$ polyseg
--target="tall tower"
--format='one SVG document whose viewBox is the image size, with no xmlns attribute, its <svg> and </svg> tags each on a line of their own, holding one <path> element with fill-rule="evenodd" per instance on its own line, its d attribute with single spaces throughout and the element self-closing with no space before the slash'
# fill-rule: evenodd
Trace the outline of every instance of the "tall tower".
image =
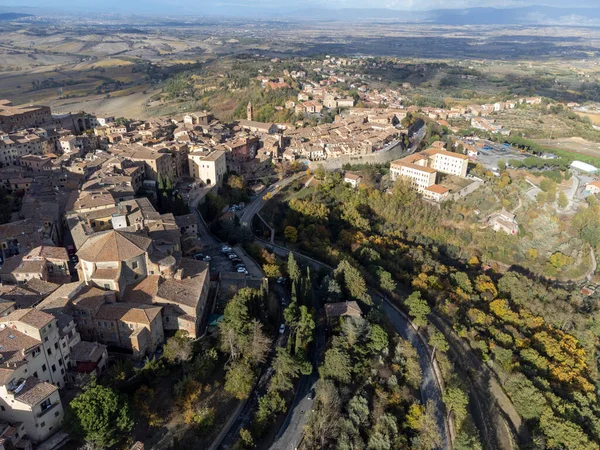
<svg viewBox="0 0 600 450">
<path fill-rule="evenodd" d="M 249 121 L 253 121 L 254 116 L 253 115 L 253 107 L 251 102 L 249 102 L 247 108 L 247 120 Z"/>
</svg>

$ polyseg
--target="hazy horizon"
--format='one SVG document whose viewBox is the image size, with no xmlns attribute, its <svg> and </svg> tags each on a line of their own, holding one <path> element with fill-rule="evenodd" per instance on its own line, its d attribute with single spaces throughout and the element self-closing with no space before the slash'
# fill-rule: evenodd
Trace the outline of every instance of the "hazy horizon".
<svg viewBox="0 0 600 450">
<path fill-rule="evenodd" d="M 64 0 L 51 1 L 43 0 L 30 0 L 24 5 L 22 1 L 14 0 L 5 0 L 0 3 L 0 8 L 12 8 L 22 10 L 32 8 L 49 11 L 74 12 L 93 12 L 139 14 L 168 14 L 174 16 L 182 14 L 225 14 L 229 15 L 255 13 L 278 15 L 296 10 L 317 9 L 382 9 L 414 11 L 424 11 L 440 9 L 449 9 L 456 10 L 479 7 L 514 8 L 532 6 L 547 6 L 567 9 L 588 8 L 600 8 L 596 0 L 581 0 L 575 5 L 564 6 L 564 0 L 458 0 L 450 4 L 446 1 L 440 0 L 373 0 L 367 4 L 359 0 L 331 0 L 325 7 L 320 0 L 290 0 L 283 2 L 272 0 L 240 0 L 212 2 L 185 0 L 174 0 L 167 3 L 157 0 L 131 0 L 125 1 L 109 0 L 101 4 L 90 0 L 83 0 L 75 3 Z"/>
</svg>

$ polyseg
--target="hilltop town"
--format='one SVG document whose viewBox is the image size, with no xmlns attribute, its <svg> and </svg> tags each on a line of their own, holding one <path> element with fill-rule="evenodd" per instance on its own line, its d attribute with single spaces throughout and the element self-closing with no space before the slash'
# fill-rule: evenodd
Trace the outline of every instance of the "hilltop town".
<svg viewBox="0 0 600 450">
<path fill-rule="evenodd" d="M 491 79 L 501 63 L 485 61 L 436 62 L 406 61 L 393 57 L 296 56 L 285 58 L 268 53 L 162 66 L 127 60 L 127 78 L 119 61 L 106 64 L 109 73 L 89 92 L 71 92 L 76 83 L 57 70 L 55 80 L 15 86 L 15 100 L 0 101 L 0 438 L 18 448 L 57 448 L 74 438 L 81 445 L 85 439 L 66 414 L 91 389 L 107 386 L 135 407 L 134 420 L 101 445 L 143 450 L 143 437 L 155 448 L 253 448 L 257 442 L 297 443 L 306 436 L 319 449 L 316 427 L 304 414 L 326 395 L 312 387 L 317 377 L 338 382 L 344 401 L 367 406 L 371 390 L 380 393 L 381 408 L 404 419 L 388 427 L 402 426 L 406 444 L 431 437 L 431 450 L 459 435 L 479 443 L 476 414 L 457 414 L 441 391 L 443 382 L 466 404 L 467 385 L 457 382 L 456 373 L 484 374 L 481 358 L 505 381 L 508 394 L 522 408 L 515 385 L 535 372 L 535 388 L 548 389 L 548 403 L 566 392 L 565 379 L 590 389 L 582 357 L 568 367 L 579 373 L 562 378 L 530 367 L 546 347 L 526 348 L 534 331 L 547 326 L 548 336 L 575 330 L 593 358 L 591 320 L 581 319 L 600 292 L 596 261 L 600 226 L 596 196 L 600 194 L 597 114 L 600 102 L 585 90 L 590 68 L 569 70 L 581 90 L 563 73 L 538 90 Z M 513 440 L 523 439 L 493 406 L 478 413 L 491 413 L 496 434 L 510 428 Z M 475 381 L 472 391 L 482 403 L 492 397 Z M 461 340 L 467 341 L 474 356 L 463 366 Z M 352 364 L 337 356 L 348 353 L 358 362 L 354 373 L 341 373 Z M 546 300 L 568 311 L 568 319 L 547 310 Z M 428 322 L 427 298 L 443 320 Z M 32 91 L 53 105 L 23 102 Z M 481 438 L 493 449 L 496 438 L 484 429 Z M 438 387 L 429 391 L 420 381 L 436 377 Z M 453 331 L 444 327 L 453 315 L 462 322 Z M 526 290 L 536 291 L 532 302 L 518 298 Z M 494 397 L 513 405 L 499 386 Z M 397 319 L 393 301 L 408 314 Z M 118 105 L 131 101 L 132 108 L 121 114 Z M 340 335 L 357 343 L 343 347 Z M 372 435 L 361 420 L 362 436 Z M 374 434 L 385 428 L 377 418 Z"/>
</svg>

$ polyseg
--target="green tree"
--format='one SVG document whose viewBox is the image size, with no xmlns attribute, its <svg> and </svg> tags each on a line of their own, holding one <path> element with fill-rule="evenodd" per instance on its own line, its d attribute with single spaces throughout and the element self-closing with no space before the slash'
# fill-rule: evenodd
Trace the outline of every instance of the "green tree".
<svg viewBox="0 0 600 450">
<path fill-rule="evenodd" d="M 133 422 L 129 405 L 125 399 L 109 387 L 98 385 L 94 379 L 70 402 L 67 412 L 67 423 L 73 432 L 87 441 L 103 447 L 109 447 L 115 445 L 124 436 L 132 430 Z"/>
<path fill-rule="evenodd" d="M 296 323 L 295 330 L 296 339 L 295 348 L 295 352 L 296 354 L 307 346 L 313 339 L 313 331 L 315 328 L 315 322 L 312 311 L 302 304 L 299 309 L 299 317 Z"/>
<path fill-rule="evenodd" d="M 467 407 L 469 402 L 468 397 L 464 391 L 458 387 L 448 387 L 443 394 L 443 401 L 449 416 L 453 412 L 456 422 L 456 428 L 460 429 L 464 420 L 467 416 Z"/>
<path fill-rule="evenodd" d="M 296 360 L 292 357 L 285 347 L 277 347 L 277 354 L 273 362 L 272 367 L 275 372 L 272 378 L 269 386 L 269 390 L 279 392 L 292 390 L 293 386 L 293 380 L 300 374 L 300 366 Z"/>
<path fill-rule="evenodd" d="M 566 195 L 564 191 L 561 191 L 558 196 L 558 200 L 557 203 L 559 208 L 563 209 L 567 207 L 568 205 L 568 200 Z"/>
<path fill-rule="evenodd" d="M 345 384 L 349 383 L 351 380 L 351 370 L 352 370 L 350 358 L 346 352 L 341 349 L 335 348 L 331 348 L 326 351 L 324 361 L 319 370 L 322 378 L 331 378 Z"/>
<path fill-rule="evenodd" d="M 231 394 L 239 400 L 246 399 L 251 391 L 255 381 L 255 374 L 250 365 L 244 361 L 234 361 L 227 371 L 225 383 L 224 387 L 225 391 Z"/>
<path fill-rule="evenodd" d="M 360 271 L 350 264 L 347 260 L 342 260 L 333 273 L 337 276 L 341 275 L 350 296 L 356 299 L 365 301 L 367 297 L 367 290 L 366 283 Z"/>
<path fill-rule="evenodd" d="M 381 326 L 377 324 L 373 324 L 370 328 L 368 338 L 368 347 L 372 352 L 379 353 L 384 349 L 388 347 L 388 334 Z"/>
<path fill-rule="evenodd" d="M 440 331 L 434 330 L 431 334 L 429 338 L 429 345 L 433 348 L 432 355 L 432 361 L 435 357 L 435 353 L 437 349 L 438 350 L 445 353 L 449 349 L 449 345 L 445 337 Z"/>
<path fill-rule="evenodd" d="M 292 252 L 289 252 L 288 260 L 287 265 L 287 270 L 291 281 L 295 284 L 299 282 L 302 275 L 301 271 L 298 265 Z"/>
<path fill-rule="evenodd" d="M 322 180 L 325 178 L 326 172 L 324 166 L 321 164 L 319 164 L 317 168 L 315 170 L 314 175 L 317 180 Z"/>
<path fill-rule="evenodd" d="M 377 273 L 379 280 L 379 284 L 382 289 L 392 292 L 396 289 L 396 283 L 393 278 L 391 274 L 387 271 L 381 268 L 377 268 Z"/>
<path fill-rule="evenodd" d="M 189 360 L 192 354 L 192 342 L 187 335 L 187 332 L 182 330 L 178 330 L 175 335 L 168 339 L 164 347 L 164 352 L 163 357 L 169 361 L 169 362 L 176 363 L 184 362 Z"/>
<path fill-rule="evenodd" d="M 539 418 L 542 414 L 547 404 L 543 394 L 540 390 L 535 387 L 533 383 L 522 374 L 516 373 L 509 376 L 504 386 L 520 415 L 526 420 Z"/>
<path fill-rule="evenodd" d="M 506 164 L 505 160 L 501 159 L 499 159 L 497 163 L 497 167 L 500 172 L 504 172 L 506 169 Z"/>
<path fill-rule="evenodd" d="M 427 316 L 431 311 L 425 299 L 422 299 L 421 295 L 419 291 L 415 291 L 405 300 L 404 304 L 409 310 L 409 315 L 413 318 L 413 322 L 417 328 L 418 328 L 427 324 Z"/>
</svg>

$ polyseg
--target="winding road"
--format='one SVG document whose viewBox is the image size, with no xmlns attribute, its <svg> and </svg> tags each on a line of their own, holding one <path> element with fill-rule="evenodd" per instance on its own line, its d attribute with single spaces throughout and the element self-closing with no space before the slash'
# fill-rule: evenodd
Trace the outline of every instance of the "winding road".
<svg viewBox="0 0 600 450">
<path fill-rule="evenodd" d="M 432 401 L 436 408 L 436 418 L 442 441 L 441 449 L 451 449 L 448 424 L 444 413 L 445 409 L 442 399 L 442 390 L 437 378 L 431 359 L 431 355 L 428 349 L 418 335 L 415 328 L 405 315 L 387 299 L 382 297 L 377 293 L 371 290 L 369 293 L 375 303 L 379 305 L 401 337 L 410 341 L 417 351 L 423 376 L 420 390 L 423 404 Z M 303 426 L 306 420 L 306 414 L 308 402 L 299 401 L 293 405 L 292 419 L 288 423 L 284 423 L 284 430 L 280 430 L 279 438 L 271 448 L 273 450 L 293 449 L 295 447 L 283 447 L 281 443 L 296 444 L 302 440 Z M 314 266 L 320 266 L 333 271 L 331 266 L 296 252 L 292 252 L 297 259 L 307 261 Z M 269 245 L 279 256 L 286 257 L 291 250 L 280 246 L 271 244 L 257 239 L 256 242 L 263 246 Z"/>
</svg>

